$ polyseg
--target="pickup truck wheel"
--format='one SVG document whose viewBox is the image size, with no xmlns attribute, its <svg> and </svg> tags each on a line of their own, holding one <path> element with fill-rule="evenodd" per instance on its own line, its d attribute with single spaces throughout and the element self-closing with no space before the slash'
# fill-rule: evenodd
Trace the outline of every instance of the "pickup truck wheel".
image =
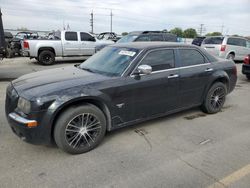
<svg viewBox="0 0 250 188">
<path fill-rule="evenodd" d="M 38 59 L 41 64 L 46 65 L 52 65 L 55 61 L 55 54 L 51 51 L 47 50 L 43 50 L 45 51 L 42 51 L 39 55 Z"/>
<path fill-rule="evenodd" d="M 89 104 L 87 105 L 79 106 L 70 108 L 61 114 L 55 125 L 54 132 L 54 138 L 56 143 L 58 147 L 67 152 L 71 154 L 79 154 L 87 152 L 95 148 L 103 139 L 106 132 L 106 120 L 104 115 L 101 110 L 93 105 Z"/>
<path fill-rule="evenodd" d="M 6 50 L 6 56 L 7 58 L 11 58 L 14 57 L 14 51 L 12 49 L 8 48 Z"/>
<path fill-rule="evenodd" d="M 220 82 L 216 82 L 216 83 L 212 85 L 208 92 L 202 105 L 202 110 L 207 113 L 212 114 L 219 112 L 222 108 L 225 102 L 227 92 L 227 88 L 226 88 L 225 84 L 224 84 Z"/>
</svg>

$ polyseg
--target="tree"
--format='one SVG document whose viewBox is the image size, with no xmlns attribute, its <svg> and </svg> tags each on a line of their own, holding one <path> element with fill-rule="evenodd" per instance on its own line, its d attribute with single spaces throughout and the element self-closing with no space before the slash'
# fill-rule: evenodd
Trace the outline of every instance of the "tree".
<svg viewBox="0 0 250 188">
<path fill-rule="evenodd" d="M 22 28 L 17 28 L 18 31 L 28 31 L 29 29 L 25 27 L 20 27 Z"/>
<path fill-rule="evenodd" d="M 223 34 L 220 32 L 210 32 L 212 33 L 207 33 L 206 36 L 221 36 Z"/>
<path fill-rule="evenodd" d="M 175 28 L 171 30 L 170 29 L 170 33 L 177 35 L 177 37 L 183 37 L 183 32 L 181 28 L 175 27 L 177 28 Z"/>
<path fill-rule="evenodd" d="M 123 31 L 122 36 L 128 35 L 128 32 L 124 32 Z"/>
<path fill-rule="evenodd" d="M 184 30 L 183 34 L 185 38 L 193 38 L 197 37 L 197 33 L 195 29 L 191 28 L 187 28 L 189 29 Z"/>
</svg>

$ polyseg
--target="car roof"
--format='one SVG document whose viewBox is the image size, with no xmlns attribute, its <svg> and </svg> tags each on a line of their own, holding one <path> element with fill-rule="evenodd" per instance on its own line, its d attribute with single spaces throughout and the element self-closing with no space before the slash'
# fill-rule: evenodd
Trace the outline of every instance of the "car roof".
<svg viewBox="0 0 250 188">
<path fill-rule="evenodd" d="M 133 32 L 129 32 L 128 35 L 134 35 L 149 34 L 168 34 L 175 35 L 173 34 L 168 32 L 160 31 L 131 31 Z"/>
<path fill-rule="evenodd" d="M 118 47 L 131 48 L 142 50 L 143 49 L 152 49 L 156 48 L 173 47 L 189 47 L 198 48 L 195 45 L 185 44 L 174 42 L 132 42 L 128 43 L 117 43 L 110 46 Z"/>
</svg>

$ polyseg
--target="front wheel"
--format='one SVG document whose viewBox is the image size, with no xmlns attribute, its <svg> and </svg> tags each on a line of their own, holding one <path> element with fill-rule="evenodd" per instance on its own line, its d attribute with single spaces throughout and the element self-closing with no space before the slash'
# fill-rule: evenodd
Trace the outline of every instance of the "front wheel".
<svg viewBox="0 0 250 188">
<path fill-rule="evenodd" d="M 38 59 L 41 64 L 46 65 L 52 65 L 55 61 L 55 54 L 51 51 L 47 50 L 43 50 L 45 51 L 42 51 L 39 55 Z"/>
<path fill-rule="evenodd" d="M 56 123 L 54 130 L 54 138 L 57 146 L 66 152 L 73 154 L 79 154 L 87 152 L 95 148 L 103 139 L 106 132 L 106 119 L 103 113 L 100 109 L 93 105 L 89 104 L 75 107 L 71 107 L 60 115 L 60 116 Z"/>
<path fill-rule="evenodd" d="M 212 85 L 207 94 L 202 105 L 202 110 L 207 113 L 212 114 L 219 112 L 222 108 L 225 102 L 227 92 L 227 88 L 226 88 L 225 84 L 224 84 L 220 82 L 216 82 L 216 83 Z"/>
</svg>

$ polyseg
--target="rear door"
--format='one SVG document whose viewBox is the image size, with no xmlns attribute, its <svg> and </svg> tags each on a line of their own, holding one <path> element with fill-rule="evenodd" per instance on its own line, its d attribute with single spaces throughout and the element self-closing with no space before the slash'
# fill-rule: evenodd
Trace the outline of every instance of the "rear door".
<svg viewBox="0 0 250 188">
<path fill-rule="evenodd" d="M 221 48 L 222 42 L 223 44 L 224 37 L 209 37 L 205 39 L 204 40 L 202 44 L 202 47 L 206 50 L 213 55 L 218 56 L 219 56 Z"/>
<path fill-rule="evenodd" d="M 191 49 L 180 49 L 178 50 L 179 54 L 179 62 L 180 62 L 179 66 L 180 72 L 180 97 L 181 107 L 190 107 L 194 105 L 200 104 L 202 101 L 203 94 L 207 83 L 210 76 L 213 72 L 213 65 L 209 63 L 208 62 L 206 58 L 199 50 L 190 48 Z"/>
<path fill-rule="evenodd" d="M 80 32 L 80 44 L 81 54 L 84 55 L 93 55 L 95 53 L 96 39 L 92 36 L 89 34 L 84 32 Z"/>
<path fill-rule="evenodd" d="M 62 40 L 63 46 L 63 51 L 64 56 L 76 56 L 81 55 L 80 48 L 79 38 L 77 32 L 66 31 L 65 34 L 63 42 Z"/>
</svg>

